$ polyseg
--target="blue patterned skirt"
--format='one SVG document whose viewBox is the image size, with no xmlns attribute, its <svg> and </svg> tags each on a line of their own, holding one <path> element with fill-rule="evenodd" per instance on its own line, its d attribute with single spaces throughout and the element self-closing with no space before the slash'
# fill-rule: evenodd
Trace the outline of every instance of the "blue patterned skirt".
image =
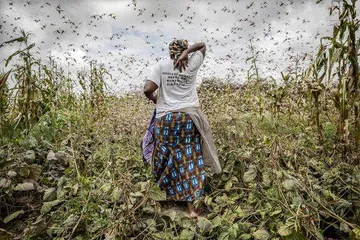
<svg viewBox="0 0 360 240">
<path fill-rule="evenodd" d="M 202 196 L 204 187 L 205 175 L 204 163 L 200 141 L 200 134 L 188 113 L 180 112 L 172 112 L 160 118 L 155 118 L 155 148 L 153 153 L 154 169 L 153 168 L 154 178 L 161 190 L 166 191 L 167 200 L 186 201 L 190 202 Z"/>
</svg>

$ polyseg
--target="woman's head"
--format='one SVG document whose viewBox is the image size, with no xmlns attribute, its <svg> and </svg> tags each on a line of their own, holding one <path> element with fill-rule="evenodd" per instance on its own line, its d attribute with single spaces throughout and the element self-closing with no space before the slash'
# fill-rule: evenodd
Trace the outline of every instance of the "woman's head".
<svg viewBox="0 0 360 240">
<path fill-rule="evenodd" d="M 169 51 L 170 57 L 173 61 L 175 67 L 176 62 L 182 53 L 187 49 L 188 49 L 188 41 L 185 39 L 175 39 L 169 43 Z M 180 67 L 179 70 L 181 71 Z"/>
<path fill-rule="evenodd" d="M 179 58 L 183 51 L 186 51 L 184 50 L 188 49 L 188 41 L 185 39 L 175 39 L 169 43 L 169 52 L 171 59 L 176 60 Z"/>
</svg>

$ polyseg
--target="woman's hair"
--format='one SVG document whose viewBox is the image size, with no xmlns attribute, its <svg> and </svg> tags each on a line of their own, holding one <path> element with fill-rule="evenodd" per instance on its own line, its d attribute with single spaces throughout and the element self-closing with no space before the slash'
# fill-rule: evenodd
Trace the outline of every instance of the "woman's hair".
<svg viewBox="0 0 360 240">
<path fill-rule="evenodd" d="M 175 67 L 176 62 L 182 53 L 187 49 L 188 49 L 188 41 L 185 39 L 175 39 L 169 43 L 169 52 L 170 56 L 173 61 L 173 66 Z M 181 73 L 181 67 L 177 66 L 176 69 L 177 67 L 180 71 Z"/>
</svg>

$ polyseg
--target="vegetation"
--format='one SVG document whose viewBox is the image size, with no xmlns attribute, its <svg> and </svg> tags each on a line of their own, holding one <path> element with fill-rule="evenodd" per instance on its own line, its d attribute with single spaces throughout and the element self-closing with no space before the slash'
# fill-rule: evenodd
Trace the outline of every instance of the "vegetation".
<svg viewBox="0 0 360 240">
<path fill-rule="evenodd" d="M 44 63 L 32 57 L 31 37 L 23 31 L 20 37 L 5 43 L 20 42 L 25 46 L 7 59 L 6 65 L 15 58 L 22 60 L 12 70 L 0 76 L 1 137 L 0 160 L 0 239 L 101 239 L 104 235 L 111 239 L 322 239 L 326 236 L 355 240 L 360 238 L 360 166 L 359 85 L 358 56 L 359 42 L 355 35 L 358 25 L 354 0 L 350 3 L 346 1 L 330 10 L 339 12 L 339 25 L 334 27 L 333 36 L 323 38 L 318 53 L 306 71 L 297 68 L 297 64 L 279 80 L 261 78 L 256 67 L 257 52 L 251 44 L 253 67 L 249 70 L 248 79 L 243 85 L 233 85 L 210 79 L 204 80 L 199 89 L 202 108 L 210 121 L 223 170 L 219 175 L 208 174 L 207 194 L 195 204 L 204 211 L 196 223 L 177 208 L 158 203 L 165 197 L 153 183 L 149 168 L 143 165 L 139 144 L 154 106 L 138 93 L 129 94 L 119 98 L 107 95 L 105 80 L 109 75 L 104 67 L 92 61 L 89 72 L 79 72 L 78 79 L 70 79 L 52 59 Z M 79 84 L 83 90 L 77 94 L 74 88 Z M 16 84 L 10 88 L 10 75 Z"/>
</svg>

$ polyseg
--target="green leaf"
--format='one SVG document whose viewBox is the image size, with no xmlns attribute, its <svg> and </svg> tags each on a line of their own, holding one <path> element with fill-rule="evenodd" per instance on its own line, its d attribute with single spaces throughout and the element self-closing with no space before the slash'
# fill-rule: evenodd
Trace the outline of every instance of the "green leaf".
<svg viewBox="0 0 360 240">
<path fill-rule="evenodd" d="M 68 228 L 73 227 L 76 223 L 79 218 L 80 217 L 74 214 L 70 214 L 68 217 L 62 224 L 63 227 Z"/>
<path fill-rule="evenodd" d="M 116 186 L 113 190 L 111 194 L 111 200 L 114 202 L 116 202 L 120 200 L 121 194 L 121 189 L 120 191 L 119 187 Z"/>
<path fill-rule="evenodd" d="M 18 211 L 17 211 L 11 214 L 4 218 L 3 222 L 6 224 L 7 223 L 18 217 L 20 215 L 24 213 L 24 210 L 20 210 Z"/>
<path fill-rule="evenodd" d="M 263 185 L 266 187 L 270 187 L 271 185 L 271 179 L 269 173 L 265 172 L 262 173 Z"/>
<path fill-rule="evenodd" d="M 45 201 L 49 201 L 50 197 L 54 194 L 52 193 L 55 193 L 56 188 L 52 188 L 54 187 L 46 189 L 43 196 L 43 200 Z"/>
<path fill-rule="evenodd" d="M 165 192 L 160 190 L 160 189 L 155 183 L 150 190 L 148 194 L 150 198 L 156 201 L 166 200 L 166 196 Z"/>
<path fill-rule="evenodd" d="M 294 189 L 296 184 L 296 182 L 294 180 L 288 179 L 286 181 L 285 179 L 282 183 L 282 185 L 286 190 L 290 191 Z"/>
<path fill-rule="evenodd" d="M 16 191 L 27 191 L 34 190 L 35 188 L 34 184 L 29 182 L 24 182 L 26 183 L 21 183 L 17 185 L 14 189 Z"/>
<path fill-rule="evenodd" d="M 243 240 L 247 240 L 252 238 L 252 235 L 250 234 L 244 234 L 240 235 L 239 239 Z"/>
<path fill-rule="evenodd" d="M 11 39 L 13 40 L 6 41 L 1 44 L 0 43 L 0 48 L 7 44 L 9 44 L 13 42 L 24 42 L 25 40 L 25 38 L 23 37 L 18 37 L 20 38 Z"/>
<path fill-rule="evenodd" d="M 287 225 L 283 225 L 279 227 L 278 232 L 280 236 L 287 236 L 291 235 L 293 231 L 291 231 L 293 230 L 289 228 L 291 227 Z"/>
<path fill-rule="evenodd" d="M 66 194 L 68 193 L 69 189 L 62 186 L 59 186 L 56 191 L 57 200 L 58 199 L 63 199 Z"/>
<path fill-rule="evenodd" d="M 7 58 L 6 60 L 5 67 L 7 67 L 7 66 L 14 56 L 19 55 L 17 54 L 23 53 L 23 52 L 32 48 L 36 45 L 34 43 L 30 45 L 29 46 L 22 50 L 19 50 L 14 53 Z"/>
<path fill-rule="evenodd" d="M 19 172 L 22 177 L 28 177 L 30 174 L 30 170 L 26 165 L 25 167 L 21 167 Z"/>
<path fill-rule="evenodd" d="M 247 215 L 246 214 L 242 209 L 241 206 L 237 206 L 239 207 L 236 207 L 234 211 L 237 215 L 240 219 L 241 218 Z"/>
<path fill-rule="evenodd" d="M 301 197 L 297 196 L 292 199 L 292 204 L 297 205 L 295 206 L 299 206 L 303 201 Z"/>
<path fill-rule="evenodd" d="M 103 194 L 106 194 L 110 191 L 111 187 L 111 183 L 104 183 L 101 187 L 100 189 Z"/>
<path fill-rule="evenodd" d="M 235 238 L 235 240 L 238 236 L 239 229 L 239 225 L 236 223 L 235 223 L 228 229 L 229 235 L 231 238 Z"/>
<path fill-rule="evenodd" d="M 3 179 L 0 179 L 0 188 L 6 188 L 10 186 L 11 182 L 12 181 L 5 178 L 1 178 Z"/>
<path fill-rule="evenodd" d="M 227 183 L 225 185 L 225 190 L 227 190 L 231 189 L 233 184 L 231 180 L 227 181 Z"/>
<path fill-rule="evenodd" d="M 268 240 L 270 238 L 270 234 L 264 229 L 259 229 L 253 233 L 253 237 L 256 239 L 261 240 Z"/>
<path fill-rule="evenodd" d="M 162 212 L 161 214 L 168 217 L 173 221 L 175 220 L 178 215 L 178 212 L 172 209 L 168 209 L 163 211 Z"/>
<path fill-rule="evenodd" d="M 30 150 L 26 151 L 26 152 L 24 156 L 25 160 L 27 160 L 31 161 L 35 160 L 36 156 L 35 157 L 35 152 L 33 150 Z"/>
<path fill-rule="evenodd" d="M 256 177 L 256 169 L 254 168 L 250 168 L 246 173 L 245 171 L 243 178 L 244 182 L 249 183 L 247 182 L 252 182 Z"/>
<path fill-rule="evenodd" d="M 226 231 L 222 231 L 224 232 L 221 232 L 218 238 L 218 240 L 228 240 L 229 238 L 229 233 Z"/>
<path fill-rule="evenodd" d="M 178 239 L 181 240 L 190 240 L 194 238 L 195 234 L 194 232 L 187 229 L 186 229 L 182 230 L 182 231 Z"/>
<path fill-rule="evenodd" d="M 248 61 L 253 59 L 253 57 L 248 57 L 245 62 L 247 63 Z"/>
<path fill-rule="evenodd" d="M 212 218 L 212 223 L 213 227 L 217 227 L 222 225 L 223 218 L 222 220 L 221 216 L 216 216 L 213 220 Z"/>
<path fill-rule="evenodd" d="M 207 218 L 203 217 L 198 217 L 197 224 L 201 232 L 205 232 L 211 229 L 212 225 L 211 220 L 210 222 Z"/>
<path fill-rule="evenodd" d="M 41 174 L 42 168 L 41 166 L 36 164 L 31 164 L 33 165 L 29 165 L 28 167 L 30 171 L 30 178 L 34 180 L 38 180 Z"/>
<path fill-rule="evenodd" d="M 54 200 L 56 201 L 48 202 L 43 203 L 43 205 L 41 209 L 41 214 L 44 214 L 50 211 L 52 207 L 56 206 L 62 202 L 62 200 Z"/>
<path fill-rule="evenodd" d="M 270 216 L 274 216 L 280 214 L 282 211 L 282 209 L 278 209 L 276 210 L 271 213 L 270 212 Z"/>
<path fill-rule="evenodd" d="M 167 238 L 164 238 L 164 233 L 155 232 L 157 233 L 152 233 L 151 235 L 151 239 L 159 240 L 163 240 Z"/>
<path fill-rule="evenodd" d="M 339 198 L 332 192 L 330 191 L 332 190 L 324 189 L 321 191 L 325 198 L 325 199 L 330 200 L 336 200 Z"/>
<path fill-rule="evenodd" d="M 204 201 L 207 206 L 211 206 L 212 204 L 213 198 L 207 195 L 206 197 L 205 195 L 205 200 Z"/>
<path fill-rule="evenodd" d="M 50 150 L 47 156 L 47 161 L 50 161 L 57 160 L 57 159 L 54 152 L 51 150 Z"/>
<path fill-rule="evenodd" d="M 340 224 L 340 231 L 347 233 L 349 233 L 351 230 L 348 225 L 342 222 Z"/>
<path fill-rule="evenodd" d="M 14 171 L 10 170 L 9 172 L 8 170 L 7 176 L 11 178 L 13 178 L 17 176 L 17 173 Z"/>
<path fill-rule="evenodd" d="M 292 232 L 292 234 L 283 237 L 284 240 L 307 240 L 309 239 L 305 237 L 299 232 Z"/>
<path fill-rule="evenodd" d="M 1 75 L 0 76 L 0 90 L 5 88 L 3 87 L 6 86 L 6 82 L 9 76 L 12 71 L 12 69 L 9 70 L 9 71 Z"/>
<path fill-rule="evenodd" d="M 138 191 L 136 192 L 132 192 L 131 191 L 130 196 L 135 197 L 142 197 L 143 196 L 142 192 Z"/>
<path fill-rule="evenodd" d="M 142 208 L 142 211 L 149 214 L 153 214 L 155 211 L 155 209 L 151 206 L 144 206 L 146 207 Z"/>
<path fill-rule="evenodd" d="M 220 205 L 223 205 L 227 203 L 227 197 L 226 200 L 224 196 L 218 196 L 215 198 L 215 202 Z"/>
</svg>

